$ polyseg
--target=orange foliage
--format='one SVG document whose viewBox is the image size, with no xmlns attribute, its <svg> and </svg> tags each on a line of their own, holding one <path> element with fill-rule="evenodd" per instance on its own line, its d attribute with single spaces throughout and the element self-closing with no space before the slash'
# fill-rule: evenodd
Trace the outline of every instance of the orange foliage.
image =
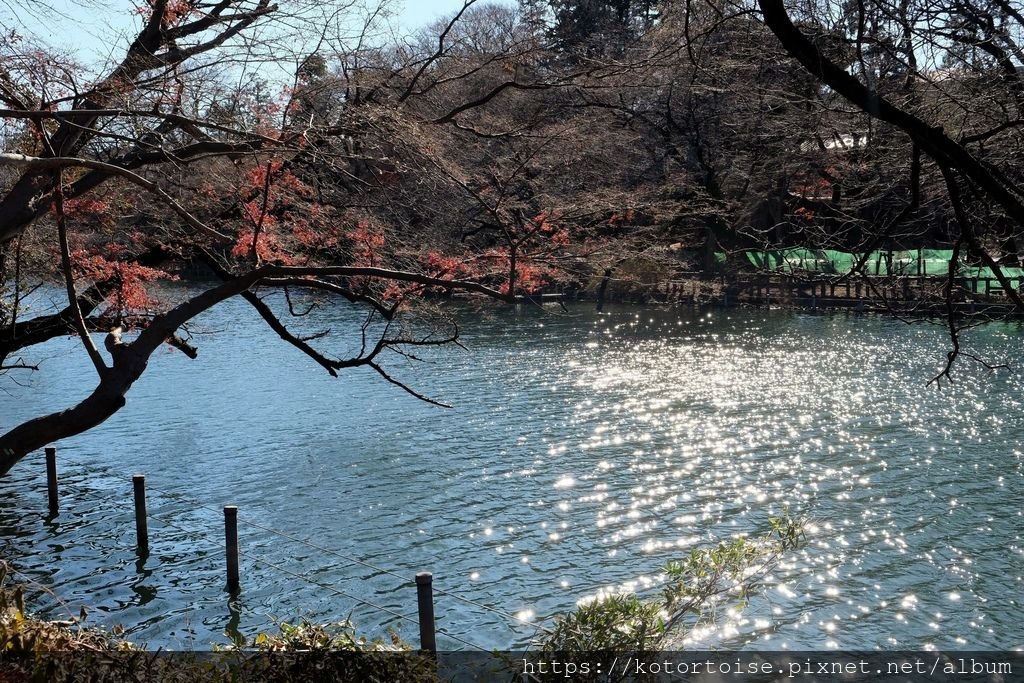
<svg viewBox="0 0 1024 683">
<path fill-rule="evenodd" d="M 191 3 L 186 0 L 170 0 L 167 5 L 164 11 L 163 19 L 166 24 L 174 24 L 189 16 L 195 11 Z"/>
<path fill-rule="evenodd" d="M 817 214 L 811 209 L 806 207 L 799 207 L 793 211 L 793 215 L 798 219 L 810 222 L 813 221 Z"/>
<path fill-rule="evenodd" d="M 275 263 L 283 265 L 293 265 L 299 262 L 298 258 L 293 255 L 279 240 L 272 230 L 266 224 L 260 232 L 256 240 L 256 254 L 261 261 Z M 238 258 L 244 258 L 251 255 L 253 247 L 253 237 L 256 230 L 244 230 L 240 232 L 231 251 L 231 255 Z"/>
<path fill-rule="evenodd" d="M 65 216 L 70 219 L 95 218 L 105 217 L 109 212 L 111 206 L 105 201 L 88 198 L 65 199 L 64 206 Z"/>
<path fill-rule="evenodd" d="M 175 280 L 175 276 L 164 271 L 135 264 L 110 259 L 104 255 L 88 253 L 80 248 L 71 254 L 77 277 L 84 278 L 96 283 L 114 284 L 115 288 L 106 299 L 111 309 L 106 314 L 115 313 L 119 316 L 146 311 L 152 308 L 156 302 L 149 295 L 145 286 L 146 282 L 160 279 Z M 126 248 L 116 243 L 103 247 L 108 256 L 122 255 Z"/>
<path fill-rule="evenodd" d="M 378 250 L 385 245 L 385 239 L 382 232 L 368 223 L 360 221 L 356 226 L 345 235 L 353 244 L 353 266 L 374 266 L 378 262 L 377 255 Z"/>
</svg>

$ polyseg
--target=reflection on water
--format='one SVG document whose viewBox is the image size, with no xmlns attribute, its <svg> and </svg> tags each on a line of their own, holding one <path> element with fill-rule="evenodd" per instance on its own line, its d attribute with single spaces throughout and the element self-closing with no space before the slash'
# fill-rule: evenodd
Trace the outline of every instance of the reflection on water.
<svg viewBox="0 0 1024 683">
<path fill-rule="evenodd" d="M 249 636 L 278 619 L 353 620 L 373 632 L 390 628 L 415 641 L 415 593 L 408 583 L 417 571 L 433 571 L 436 587 L 502 610 L 492 613 L 443 594 L 436 596 L 439 627 L 486 648 L 526 643 L 534 633 L 526 622 L 544 619 L 606 589 L 657 590 L 660 566 L 695 546 L 765 529 L 767 518 L 785 509 L 813 518 L 807 547 L 788 556 L 748 607 L 690 635 L 690 645 L 772 648 L 1010 648 L 1024 646 L 1021 499 L 1024 486 L 1020 327 L 996 325 L 969 333 L 975 350 L 1013 362 L 1015 370 L 992 375 L 967 366 L 949 391 L 925 387 L 946 351 L 942 329 L 878 318 L 733 311 L 714 314 L 629 308 L 467 315 L 463 329 L 470 352 L 436 353 L 424 367 L 397 367 L 400 377 L 457 407 L 446 411 L 423 404 L 359 370 L 332 381 L 279 342 L 238 304 L 213 311 L 202 325 L 225 333 L 197 337 L 201 356 L 194 362 L 170 353 L 156 358 L 124 410 L 100 428 L 61 445 L 62 512 L 47 521 L 42 456 L 26 462 L 0 484 L 0 546 L 3 556 L 53 594 L 36 602 L 54 616 L 89 605 L 98 624 L 124 623 L 135 638 L 168 647 L 200 647 L 236 630 Z M 74 400 L 88 371 L 70 340 L 46 347 L 47 367 L 30 394 L 0 395 L 0 428 Z M 240 505 L 243 589 L 236 602 L 224 592 L 221 505 Z M 130 475 L 144 471 L 150 484 L 151 555 L 135 554 Z M 335 329 L 359 320 L 354 311 L 319 313 Z M 316 547 L 278 536 L 266 529 L 281 530 Z"/>
</svg>

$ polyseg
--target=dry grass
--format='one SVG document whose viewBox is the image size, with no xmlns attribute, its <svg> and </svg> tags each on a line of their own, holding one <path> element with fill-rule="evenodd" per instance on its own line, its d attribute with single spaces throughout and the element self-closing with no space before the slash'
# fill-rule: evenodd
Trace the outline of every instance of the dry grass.
<svg viewBox="0 0 1024 683">
<path fill-rule="evenodd" d="M 0 683 L 28 681 L 100 681 L 112 683 L 152 681 L 189 683 L 204 681 L 351 681 L 397 680 L 436 683 L 438 679 L 433 659 L 421 655 L 397 638 L 371 639 L 359 636 L 350 622 L 323 625 L 309 623 L 281 624 L 277 634 L 260 633 L 250 644 L 242 642 L 230 647 L 212 647 L 210 652 L 159 653 L 84 624 L 85 615 L 65 621 L 50 621 L 34 618 L 24 605 L 24 587 L 46 589 L 23 580 L 20 585 L 13 583 L 11 569 L 0 561 Z"/>
</svg>

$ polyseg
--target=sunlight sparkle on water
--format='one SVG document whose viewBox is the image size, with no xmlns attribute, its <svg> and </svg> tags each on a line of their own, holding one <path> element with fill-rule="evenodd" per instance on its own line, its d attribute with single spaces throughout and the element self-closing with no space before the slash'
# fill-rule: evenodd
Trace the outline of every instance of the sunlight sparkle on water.
<svg viewBox="0 0 1024 683">
<path fill-rule="evenodd" d="M 340 412 L 332 401 L 310 402 L 303 392 L 258 393 L 245 405 L 250 435 L 194 426 L 222 407 L 193 384 L 182 407 L 164 405 L 166 380 L 185 385 L 176 365 L 165 364 L 158 383 L 133 389 L 133 408 L 155 398 L 161 413 L 136 422 L 112 421 L 73 448 L 108 453 L 108 444 L 144 440 L 157 455 L 146 466 L 211 505 L 233 490 L 274 528 L 296 530 L 309 523 L 308 502 L 295 493 L 301 487 L 322 492 L 338 518 L 354 522 L 316 530 L 323 542 L 390 569 L 405 561 L 471 583 L 466 596 L 494 606 L 531 604 L 517 615 L 530 621 L 563 612 L 582 600 L 630 587 L 643 597 L 658 595 L 665 563 L 732 537 L 758 538 L 784 512 L 810 519 L 805 546 L 784 555 L 740 614 L 694 630 L 687 642 L 711 648 L 821 649 L 838 643 L 851 649 L 971 646 L 1010 648 L 1022 643 L 1021 510 L 1013 502 L 1024 496 L 1024 386 L 1019 371 L 968 374 L 948 393 L 922 390 L 947 342 L 940 329 L 865 317 L 745 312 L 709 317 L 686 310 L 594 312 L 580 307 L 568 315 L 518 311 L 493 323 L 476 318 L 463 330 L 475 353 L 445 360 L 444 371 L 419 375 L 424 391 L 457 404 L 452 412 L 439 415 L 352 375 L 355 399 Z M 76 554 L 96 548 L 97 558 L 68 569 L 57 592 L 77 602 L 105 571 L 123 540 L 123 518 L 102 513 L 110 498 L 100 491 L 95 538 L 75 546 Z M 314 591 L 304 593 L 283 578 L 253 568 L 252 586 L 263 585 L 258 600 L 286 611 L 322 604 L 323 621 L 345 617 Z M 194 620 L 195 563 L 163 564 L 157 607 Z M 50 567 L 54 530 L 0 497 L 0 510 L 9 526 L 31 535 L 37 567 Z M 489 626 L 488 616 L 455 606 L 447 625 L 471 640 L 494 630 L 494 648 L 526 643 Z M 133 585 L 120 573 L 102 607 L 121 622 L 140 615 Z M 234 351 L 204 381 L 222 381 L 243 397 Z M 87 480 L 120 491 L 120 473 L 138 465 L 127 448 L 107 479 L 91 471 Z M 1000 362 L 1008 345 L 988 346 L 984 329 L 970 329 L 972 348 Z M 319 432 L 295 437 L 295 421 L 273 422 L 277 415 L 307 414 Z M 270 561 L 292 562 L 299 552 L 285 545 L 260 547 Z M 298 376 L 284 355 L 265 365 L 287 369 L 275 388 Z M 391 589 L 370 579 L 359 590 L 390 600 Z M 201 448 L 210 461 L 183 464 L 179 455 Z M 364 609 L 354 619 L 371 628 L 381 616 Z M 180 425 L 163 434 L 150 434 L 158 421 Z M 187 529 L 196 526 L 186 510 L 173 519 Z M 21 409 L 0 396 L 0 416 Z M 1022 328 L 1014 323 L 1000 332 L 1019 340 Z M 240 467 L 224 468 L 241 454 L 253 453 Z M 221 609 L 219 577 L 210 603 Z M 353 548 L 353 524 L 367 532 Z M 160 624 L 140 640 L 167 635 Z M 67 482 L 79 496 L 85 476 Z M 245 481 L 223 481 L 228 469 Z M 403 597 L 388 606 L 404 612 Z"/>
</svg>

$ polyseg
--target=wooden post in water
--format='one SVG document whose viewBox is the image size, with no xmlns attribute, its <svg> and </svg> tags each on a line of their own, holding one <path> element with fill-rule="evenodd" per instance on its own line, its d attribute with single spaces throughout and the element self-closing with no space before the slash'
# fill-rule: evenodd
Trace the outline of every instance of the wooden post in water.
<svg viewBox="0 0 1024 683">
<path fill-rule="evenodd" d="M 59 510 L 58 483 L 56 461 L 56 449 L 53 447 L 46 447 L 45 451 L 47 478 L 48 504 L 50 515 L 57 515 Z"/>
<path fill-rule="evenodd" d="M 597 292 L 596 311 L 600 313 L 603 309 L 605 301 L 607 289 L 609 284 L 610 278 L 613 272 L 611 268 L 605 268 L 603 276 Z"/>
<path fill-rule="evenodd" d="M 134 497 L 135 519 L 137 538 L 137 548 L 140 553 L 144 553 L 148 552 L 148 529 L 147 512 L 145 488 L 145 477 L 141 474 L 135 474 L 132 478 Z"/>
<path fill-rule="evenodd" d="M 417 597 L 420 635 L 421 651 L 436 653 L 436 641 L 434 609 L 432 591 L 432 574 L 427 572 L 416 573 L 415 580 L 417 591 Z"/>
<path fill-rule="evenodd" d="M 225 539 L 226 555 L 227 583 L 227 590 L 233 593 L 238 591 L 240 586 L 239 571 L 239 552 L 237 526 L 237 520 L 238 510 L 237 506 L 224 506 Z"/>
</svg>

